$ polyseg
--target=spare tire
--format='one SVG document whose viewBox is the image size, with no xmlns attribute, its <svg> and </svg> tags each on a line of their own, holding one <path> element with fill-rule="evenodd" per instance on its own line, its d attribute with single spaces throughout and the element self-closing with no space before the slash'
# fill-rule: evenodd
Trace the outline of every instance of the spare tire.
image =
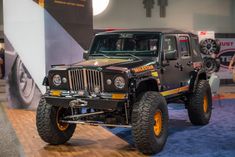
<svg viewBox="0 0 235 157">
<path fill-rule="evenodd" d="M 218 72 L 220 69 L 220 59 L 215 59 L 216 63 L 216 68 L 215 72 Z"/>
<path fill-rule="evenodd" d="M 219 62 L 215 59 L 210 57 L 204 57 L 203 60 L 203 64 L 205 68 L 207 73 L 212 74 L 210 73 L 218 72 L 220 67 L 220 63 L 217 63 Z"/>
<path fill-rule="evenodd" d="M 200 42 L 200 47 L 201 53 L 206 54 L 204 55 L 218 54 L 220 51 L 220 44 L 218 40 L 210 39 L 205 39 Z"/>
</svg>

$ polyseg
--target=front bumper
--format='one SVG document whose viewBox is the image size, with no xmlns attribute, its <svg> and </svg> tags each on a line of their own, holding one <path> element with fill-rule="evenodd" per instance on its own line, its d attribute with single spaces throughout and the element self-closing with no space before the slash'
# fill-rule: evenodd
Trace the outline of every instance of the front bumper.
<svg viewBox="0 0 235 157">
<path fill-rule="evenodd" d="M 122 106 L 128 101 L 124 99 L 122 100 L 104 99 L 96 97 L 97 98 L 88 98 L 70 97 L 58 97 L 46 95 L 44 97 L 47 103 L 52 105 L 55 106 L 62 107 L 66 108 L 71 107 L 72 102 L 77 101 L 81 101 L 86 102 L 84 105 L 84 103 L 80 105 L 76 105 L 76 107 L 83 108 L 100 109 L 110 110 L 114 110 L 120 108 L 124 107 Z"/>
</svg>

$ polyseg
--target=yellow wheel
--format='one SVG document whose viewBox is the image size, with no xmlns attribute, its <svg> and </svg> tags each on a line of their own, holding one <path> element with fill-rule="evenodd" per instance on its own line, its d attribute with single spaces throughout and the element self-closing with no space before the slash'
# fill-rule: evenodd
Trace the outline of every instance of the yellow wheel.
<svg viewBox="0 0 235 157">
<path fill-rule="evenodd" d="M 154 132 L 156 136 L 159 136 L 161 132 L 162 128 L 162 113 L 160 110 L 156 112 L 154 116 L 155 123 L 154 126 Z"/>
<path fill-rule="evenodd" d="M 70 124 L 66 123 L 60 122 L 60 117 L 63 113 L 63 108 L 59 108 L 57 111 L 56 119 L 56 123 L 59 130 L 62 131 L 66 131 L 68 129 L 69 125 Z"/>
<path fill-rule="evenodd" d="M 151 155 L 160 152 L 163 148 L 166 142 L 168 135 L 168 112 L 167 103 L 165 99 L 160 93 L 153 91 L 150 91 L 146 92 L 137 99 L 140 100 L 133 105 L 132 116 L 132 135 L 135 142 L 135 144 L 138 150 L 145 154 Z"/>
<path fill-rule="evenodd" d="M 68 109 L 55 106 L 52 105 L 47 103 L 44 97 L 42 97 L 37 108 L 36 121 L 37 130 L 40 137 L 46 142 L 50 144 L 56 145 L 63 144 L 69 140 L 72 136 L 75 130 L 76 126 L 76 124 L 72 124 L 62 123 L 60 120 L 66 115 L 71 115 L 70 111 L 71 111 L 68 107 Z"/>
<path fill-rule="evenodd" d="M 208 100 L 207 96 L 204 96 L 203 103 L 203 109 L 206 114 L 208 110 Z"/>
<path fill-rule="evenodd" d="M 187 105 L 189 118 L 192 124 L 197 125 L 205 125 L 209 123 L 212 112 L 212 96 L 210 86 L 207 80 L 199 80 L 194 92 L 190 94 L 188 103 Z"/>
</svg>

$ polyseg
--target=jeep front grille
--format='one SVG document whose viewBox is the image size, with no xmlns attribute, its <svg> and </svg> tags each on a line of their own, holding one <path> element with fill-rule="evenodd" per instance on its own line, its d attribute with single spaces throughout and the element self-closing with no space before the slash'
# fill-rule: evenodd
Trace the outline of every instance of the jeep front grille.
<svg viewBox="0 0 235 157">
<path fill-rule="evenodd" d="M 90 92 L 94 92 L 94 88 L 97 87 L 99 87 L 101 92 L 104 89 L 103 84 L 103 76 L 102 72 L 96 70 L 86 69 L 71 69 L 73 70 L 69 70 L 69 79 L 70 89 L 74 91 L 82 90 L 86 90 Z"/>
</svg>

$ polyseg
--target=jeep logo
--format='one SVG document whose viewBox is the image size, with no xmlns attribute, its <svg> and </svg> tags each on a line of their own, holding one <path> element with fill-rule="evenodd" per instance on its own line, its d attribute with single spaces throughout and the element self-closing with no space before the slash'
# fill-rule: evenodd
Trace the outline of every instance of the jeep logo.
<svg viewBox="0 0 235 157">
<path fill-rule="evenodd" d="M 222 50 L 218 55 L 217 57 L 220 59 L 221 65 L 222 67 L 227 68 L 228 68 L 230 62 L 232 58 L 235 53 L 235 49 L 225 49 L 227 50 Z"/>
</svg>

